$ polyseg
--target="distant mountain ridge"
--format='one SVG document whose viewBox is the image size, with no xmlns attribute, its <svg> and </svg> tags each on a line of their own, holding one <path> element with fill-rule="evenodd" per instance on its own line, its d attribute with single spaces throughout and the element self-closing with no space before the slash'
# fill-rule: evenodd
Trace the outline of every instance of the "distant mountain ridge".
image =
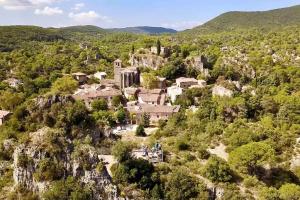
<svg viewBox="0 0 300 200">
<path fill-rule="evenodd" d="M 235 29 L 262 28 L 270 29 L 273 28 L 279 28 L 289 26 L 300 26 L 300 5 L 267 11 L 245 12 L 236 11 L 224 13 L 200 26 L 180 32 L 181 33 L 186 33 L 195 34 L 202 33 L 210 33 L 234 30 Z M 84 26 L 73 26 L 57 28 L 44 28 L 36 26 L 0 26 L 0 32 L 4 35 L 13 33 L 15 34 L 27 38 L 33 37 L 39 40 L 49 40 L 71 36 L 75 34 L 84 35 L 86 34 L 91 35 L 99 35 L 108 34 L 114 32 L 122 32 L 136 34 L 142 34 L 157 35 L 166 33 L 171 34 L 177 33 L 177 31 L 173 29 L 161 27 L 142 26 L 121 28 L 116 28 L 106 29 L 90 25 L 86 25 Z M 34 36 L 29 37 L 28 33 L 32 34 L 35 33 Z"/>
<path fill-rule="evenodd" d="M 172 33 L 177 33 L 177 31 L 173 29 L 161 27 L 157 27 L 143 26 L 136 26 L 138 27 L 134 27 L 118 28 L 108 29 L 109 31 L 118 32 L 136 33 L 137 34 L 155 34 Z"/>
<path fill-rule="evenodd" d="M 187 31 L 194 31 L 203 33 L 207 33 L 225 31 L 233 30 L 239 28 L 247 29 L 248 28 L 278 28 L 288 26 L 300 25 L 300 5 L 295 6 L 266 11 L 246 12 L 235 11 L 222 14 L 215 18 L 202 25 L 189 30 Z"/>
</svg>

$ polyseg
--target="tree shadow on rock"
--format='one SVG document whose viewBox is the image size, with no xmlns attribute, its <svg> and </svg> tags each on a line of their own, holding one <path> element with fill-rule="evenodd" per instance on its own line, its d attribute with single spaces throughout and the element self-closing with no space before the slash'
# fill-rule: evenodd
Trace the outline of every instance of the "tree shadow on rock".
<svg viewBox="0 0 300 200">
<path fill-rule="evenodd" d="M 299 178 L 292 172 L 288 170 L 281 168 L 273 168 L 269 169 L 269 170 L 262 167 L 258 167 L 255 171 L 255 174 L 258 179 L 263 182 L 269 187 L 271 187 L 280 188 L 283 184 L 288 183 L 292 183 L 299 184 L 300 182 Z"/>
</svg>

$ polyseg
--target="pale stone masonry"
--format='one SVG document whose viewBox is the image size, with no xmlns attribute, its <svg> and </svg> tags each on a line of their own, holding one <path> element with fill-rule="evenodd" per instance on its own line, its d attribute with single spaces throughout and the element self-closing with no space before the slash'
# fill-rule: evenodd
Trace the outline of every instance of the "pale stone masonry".
<svg viewBox="0 0 300 200">
<path fill-rule="evenodd" d="M 128 111 L 136 115 L 136 119 L 138 123 L 145 112 L 146 113 L 149 114 L 151 123 L 156 123 L 160 120 L 167 120 L 174 114 L 179 112 L 180 108 L 180 106 L 175 106 L 159 105 L 139 104 L 128 104 L 127 107 Z"/>
<path fill-rule="evenodd" d="M 11 87 L 16 88 L 20 85 L 23 84 L 22 81 L 19 80 L 15 78 L 9 78 L 9 79 L 2 81 L 6 83 Z"/>
<path fill-rule="evenodd" d="M 215 85 L 212 89 L 212 95 L 215 96 L 228 97 L 232 97 L 233 95 L 233 91 L 226 88 L 220 85 Z"/>
<path fill-rule="evenodd" d="M 170 86 L 172 87 L 168 87 L 167 90 L 167 94 L 170 98 L 171 102 L 173 103 L 175 102 L 177 97 L 181 95 L 182 95 L 183 91 L 183 89 L 177 86 Z"/>
<path fill-rule="evenodd" d="M 81 72 L 76 72 L 78 73 L 73 73 L 72 76 L 81 84 L 85 83 L 86 82 L 88 78 L 86 74 Z"/>
<path fill-rule="evenodd" d="M 101 99 L 101 98 L 106 100 L 110 106 L 114 96 L 121 96 L 122 94 L 120 90 L 113 87 L 107 87 L 97 84 L 95 84 L 90 86 L 88 85 L 83 86 L 82 89 L 80 89 L 73 94 L 73 98 L 77 100 L 82 100 L 88 108 L 91 108 L 91 103 L 95 100 Z"/>
<path fill-rule="evenodd" d="M 0 110 L 0 126 L 6 121 L 8 120 L 10 115 L 11 115 L 11 112 L 4 110 Z"/>
<path fill-rule="evenodd" d="M 114 79 L 118 86 L 122 89 L 135 85 L 139 85 L 140 83 L 140 72 L 138 68 L 136 67 L 122 68 L 122 62 L 120 59 L 116 59 L 118 60 L 114 61 Z"/>
<path fill-rule="evenodd" d="M 191 78 L 182 77 L 178 78 L 176 80 L 176 85 L 181 88 L 186 89 L 194 85 L 198 85 L 198 80 L 194 79 L 196 78 Z"/>
<path fill-rule="evenodd" d="M 107 73 L 105 72 L 98 72 L 94 74 L 94 77 L 100 80 L 103 80 L 107 77 Z"/>
</svg>

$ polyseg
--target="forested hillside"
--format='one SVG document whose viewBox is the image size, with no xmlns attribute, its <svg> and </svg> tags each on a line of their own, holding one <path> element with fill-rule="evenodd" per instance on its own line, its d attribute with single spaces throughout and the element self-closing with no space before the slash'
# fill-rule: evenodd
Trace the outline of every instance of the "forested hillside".
<svg viewBox="0 0 300 200">
<path fill-rule="evenodd" d="M 300 25 L 300 5 L 296 6 L 268 11 L 250 12 L 230 12 L 222 14 L 219 16 L 202 25 L 191 30 L 191 31 L 203 33 L 210 33 L 224 31 L 228 31 L 236 29 L 247 28 L 258 28 L 273 29 L 280 28 L 285 26 L 289 26 Z"/>
<path fill-rule="evenodd" d="M 115 32 L 125 32 L 129 33 L 144 34 L 150 34 L 155 35 L 167 33 L 176 33 L 177 31 L 173 29 L 171 29 L 160 27 L 155 27 L 143 26 L 140 26 L 136 27 L 130 27 L 122 28 L 108 29 Z"/>
</svg>

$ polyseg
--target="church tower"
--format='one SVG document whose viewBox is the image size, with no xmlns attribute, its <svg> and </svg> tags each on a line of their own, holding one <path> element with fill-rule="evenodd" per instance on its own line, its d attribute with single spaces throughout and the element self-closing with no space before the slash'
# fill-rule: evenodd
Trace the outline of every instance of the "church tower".
<svg viewBox="0 0 300 200">
<path fill-rule="evenodd" d="M 121 77 L 122 65 L 122 61 L 119 59 L 118 59 L 114 61 L 114 79 L 116 83 L 120 86 L 121 84 L 121 80 L 122 82 Z"/>
</svg>

